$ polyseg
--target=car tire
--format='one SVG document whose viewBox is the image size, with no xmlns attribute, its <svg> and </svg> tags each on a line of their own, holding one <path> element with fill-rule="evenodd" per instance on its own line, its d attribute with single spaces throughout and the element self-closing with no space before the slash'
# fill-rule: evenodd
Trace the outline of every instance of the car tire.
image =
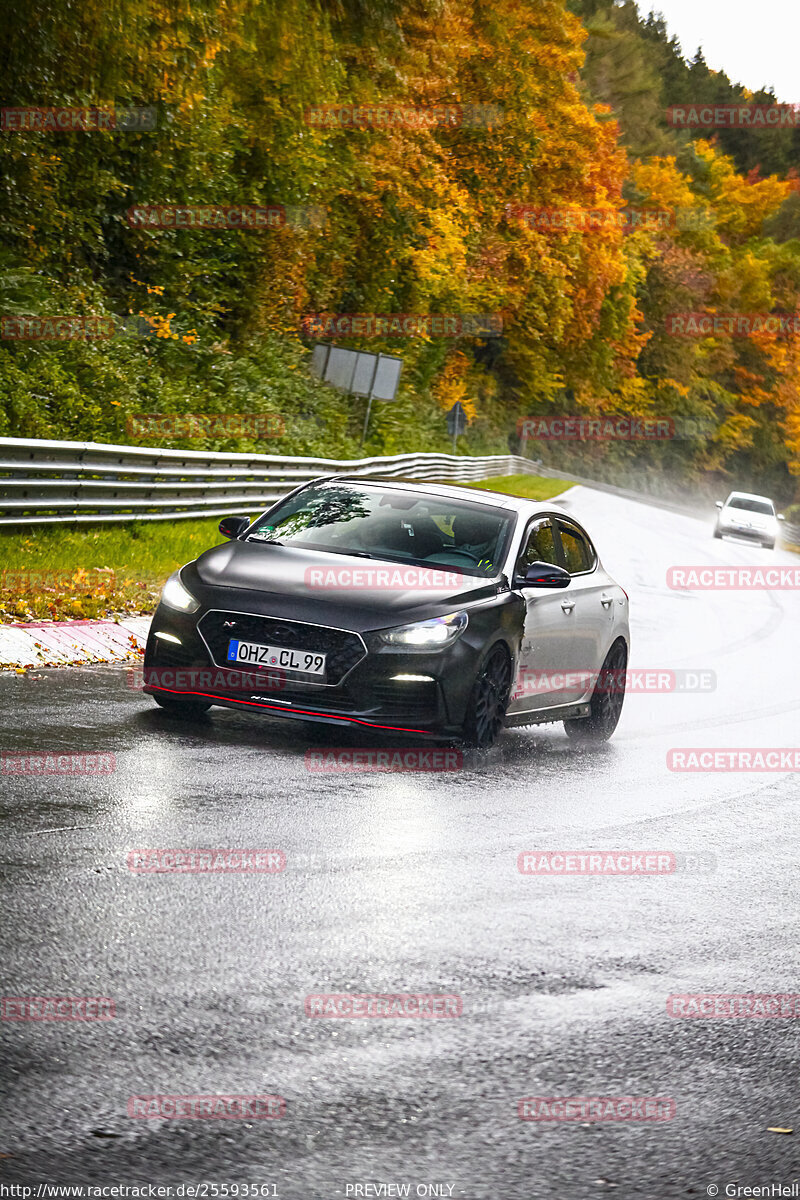
<svg viewBox="0 0 800 1200">
<path fill-rule="evenodd" d="M 719 527 L 715 527 L 713 533 L 713 537 L 718 539 L 722 539 L 722 534 Z"/>
<path fill-rule="evenodd" d="M 775 541 L 766 541 L 763 543 L 763 547 L 770 550 L 774 550 L 775 546 Z"/>
<path fill-rule="evenodd" d="M 496 645 L 485 660 L 475 680 L 468 704 L 466 717 L 462 731 L 462 741 L 468 746 L 480 749 L 489 749 L 495 742 L 503 726 L 511 690 L 511 658 L 504 645 Z"/>
<path fill-rule="evenodd" d="M 192 720 L 200 717 L 212 707 L 211 703 L 201 702 L 186 702 L 176 698 L 153 696 L 155 703 L 171 715 L 186 720 Z"/>
<path fill-rule="evenodd" d="M 589 717 L 564 720 L 564 728 L 569 738 L 577 742 L 587 744 L 605 742 L 612 736 L 620 719 L 625 695 L 625 675 L 621 689 L 609 689 L 604 687 L 604 678 L 607 673 L 625 671 L 627 667 L 627 648 L 621 640 L 614 643 L 607 655 L 600 672 L 590 702 L 590 713 Z"/>
</svg>

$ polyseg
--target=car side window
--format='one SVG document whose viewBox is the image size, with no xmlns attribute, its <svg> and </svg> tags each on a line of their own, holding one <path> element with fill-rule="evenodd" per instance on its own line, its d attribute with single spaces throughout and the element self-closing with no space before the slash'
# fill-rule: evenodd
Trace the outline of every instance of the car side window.
<svg viewBox="0 0 800 1200">
<path fill-rule="evenodd" d="M 596 560 L 596 553 L 585 535 L 574 526 L 559 520 L 558 527 L 565 560 L 564 565 L 571 575 L 589 571 L 594 567 Z"/>
<path fill-rule="evenodd" d="M 560 565 L 555 539 L 553 525 L 549 518 L 544 518 L 536 522 L 530 527 L 524 548 L 517 562 L 516 570 L 519 575 L 524 575 L 528 567 L 535 562 L 540 561 L 555 565 Z"/>
</svg>

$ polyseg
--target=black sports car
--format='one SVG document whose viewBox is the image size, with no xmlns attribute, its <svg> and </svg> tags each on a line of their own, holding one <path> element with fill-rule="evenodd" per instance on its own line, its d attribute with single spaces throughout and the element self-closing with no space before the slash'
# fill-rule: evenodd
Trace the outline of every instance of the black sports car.
<svg viewBox="0 0 800 1200">
<path fill-rule="evenodd" d="M 228 541 L 181 568 L 167 581 L 152 622 L 145 655 L 144 689 L 163 707 L 191 718 L 213 705 L 250 709 L 292 719 L 343 724 L 374 730 L 461 739 L 478 746 L 491 746 L 502 726 L 562 721 L 572 737 L 603 741 L 615 730 L 625 688 L 598 686 L 601 671 L 624 679 L 629 640 L 627 595 L 604 571 L 589 536 L 575 520 L 552 505 L 476 490 L 432 484 L 335 477 L 304 484 L 253 521 L 229 516 L 219 526 Z"/>
</svg>

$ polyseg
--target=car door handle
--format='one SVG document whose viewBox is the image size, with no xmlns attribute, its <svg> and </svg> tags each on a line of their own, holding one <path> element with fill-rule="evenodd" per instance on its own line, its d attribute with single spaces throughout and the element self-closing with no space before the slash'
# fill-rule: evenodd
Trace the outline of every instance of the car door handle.
<svg viewBox="0 0 800 1200">
<path fill-rule="evenodd" d="M 601 605 L 605 608 L 609 608 L 613 603 L 613 597 L 608 595 L 607 593 L 603 593 L 600 597 Z"/>
<path fill-rule="evenodd" d="M 565 599 L 561 604 L 562 611 L 566 614 L 568 614 L 574 609 L 575 605 L 573 601 Z"/>
</svg>

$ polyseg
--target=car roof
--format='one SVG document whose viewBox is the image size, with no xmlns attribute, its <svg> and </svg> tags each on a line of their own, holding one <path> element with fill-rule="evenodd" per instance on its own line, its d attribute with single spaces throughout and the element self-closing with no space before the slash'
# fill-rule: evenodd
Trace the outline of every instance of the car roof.
<svg viewBox="0 0 800 1200">
<path fill-rule="evenodd" d="M 730 493 L 727 498 L 726 503 L 734 498 L 738 498 L 751 499 L 773 504 L 771 498 L 766 496 L 750 493 L 734 491 Z"/>
<path fill-rule="evenodd" d="M 432 483 L 422 480 L 409 480 L 379 477 L 375 478 L 355 476 L 326 477 L 326 481 L 340 481 L 389 487 L 398 490 L 477 502 L 487 507 L 495 507 L 520 513 L 527 517 L 538 512 L 554 512 L 559 515 L 568 516 L 562 509 L 548 501 L 540 501 L 493 492 L 491 490 L 444 484 Z"/>
</svg>

